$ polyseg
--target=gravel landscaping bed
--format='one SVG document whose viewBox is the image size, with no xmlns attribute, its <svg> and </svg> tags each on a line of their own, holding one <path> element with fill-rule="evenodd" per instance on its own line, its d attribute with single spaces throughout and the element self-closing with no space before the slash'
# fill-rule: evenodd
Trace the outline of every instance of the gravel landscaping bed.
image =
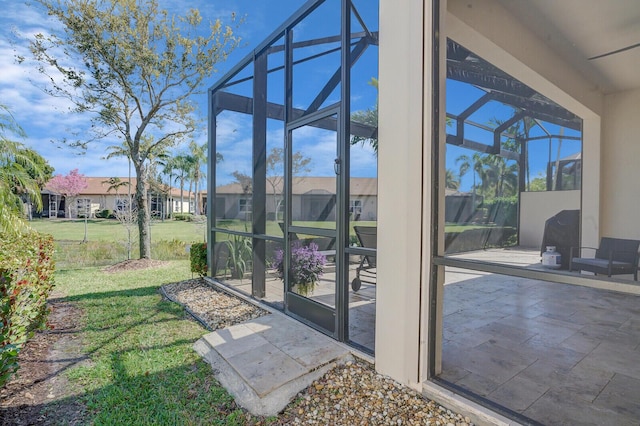
<svg viewBox="0 0 640 426">
<path fill-rule="evenodd" d="M 161 291 L 167 298 L 184 306 L 190 314 L 210 330 L 214 330 L 227 327 L 268 314 L 269 312 L 236 297 L 214 288 L 206 283 L 200 278 L 169 284 L 161 286 Z"/>
<path fill-rule="evenodd" d="M 335 368 L 300 393 L 271 424 L 285 425 L 294 424 L 317 425 L 417 425 L 472 426 L 471 420 L 453 412 L 423 397 L 413 390 L 377 373 L 365 362 L 357 361 Z M 166 297 L 181 304 L 202 323 L 212 330 L 226 327 L 267 314 L 268 312 L 252 304 L 214 288 L 199 278 L 163 286 L 161 290 Z"/>
</svg>

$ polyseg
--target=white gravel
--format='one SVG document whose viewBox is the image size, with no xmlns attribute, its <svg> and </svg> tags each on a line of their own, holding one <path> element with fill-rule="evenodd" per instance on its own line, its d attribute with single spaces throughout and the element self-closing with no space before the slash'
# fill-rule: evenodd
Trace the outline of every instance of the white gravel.
<svg viewBox="0 0 640 426">
<path fill-rule="evenodd" d="M 333 369 L 300 393 L 294 399 L 276 419 L 269 419 L 268 424 L 283 425 L 295 424 L 306 425 L 428 425 L 451 426 L 472 426 L 471 420 L 467 417 L 457 414 L 422 396 L 413 390 L 375 372 L 368 363 L 357 361 Z M 212 330 L 226 327 L 268 314 L 267 311 L 232 295 L 213 288 L 200 279 L 193 279 L 163 286 L 161 290 L 165 296 L 181 304 L 202 323 Z"/>
</svg>

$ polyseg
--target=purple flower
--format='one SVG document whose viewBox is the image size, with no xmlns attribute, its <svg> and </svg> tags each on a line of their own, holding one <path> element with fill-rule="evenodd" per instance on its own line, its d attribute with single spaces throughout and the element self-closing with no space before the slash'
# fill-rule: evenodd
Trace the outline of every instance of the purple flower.
<svg viewBox="0 0 640 426">
<path fill-rule="evenodd" d="M 315 284 L 323 274 L 323 268 L 326 262 L 325 256 L 319 252 L 317 244 L 311 242 L 307 247 L 297 240 L 292 246 L 289 273 L 290 286 L 298 284 Z M 278 272 L 278 277 L 284 281 L 284 250 L 277 250 L 275 254 L 275 258 L 273 266 Z"/>
</svg>

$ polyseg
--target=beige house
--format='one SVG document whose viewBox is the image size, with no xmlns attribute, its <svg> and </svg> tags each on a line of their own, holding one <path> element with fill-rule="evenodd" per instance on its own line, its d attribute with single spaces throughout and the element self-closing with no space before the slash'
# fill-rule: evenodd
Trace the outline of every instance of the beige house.
<svg viewBox="0 0 640 426">
<path fill-rule="evenodd" d="M 92 217 L 103 210 L 109 210 L 113 211 L 126 209 L 129 196 L 133 197 L 135 193 L 136 178 L 131 178 L 129 186 L 129 177 L 118 178 L 125 184 L 116 189 L 110 189 L 109 177 L 86 177 L 88 186 L 77 196 L 71 199 L 71 217 L 81 217 L 86 211 Z M 149 190 L 148 197 L 150 212 L 156 216 L 182 212 L 186 213 L 193 212 L 195 196 L 185 190 L 181 196 L 180 189 L 172 187 L 169 191 L 164 191 L 164 194 L 157 194 Z M 51 218 L 69 216 L 69 207 L 64 196 L 56 193 L 46 186 L 42 192 L 44 208 L 41 216 Z"/>
<path fill-rule="evenodd" d="M 336 189 L 335 178 L 327 177 L 299 177 L 293 179 L 292 208 L 292 219 L 296 221 L 312 221 L 328 219 L 335 219 L 335 203 Z M 216 216 L 221 219 L 244 219 L 251 213 L 252 197 L 251 192 L 244 192 L 240 183 L 235 182 L 216 187 Z M 349 212 L 355 220 L 376 221 L 377 178 L 355 178 L 351 180 Z M 268 220 L 275 220 L 276 214 L 281 220 L 284 208 L 283 199 L 283 181 L 281 177 L 267 179 L 266 207 Z"/>
</svg>

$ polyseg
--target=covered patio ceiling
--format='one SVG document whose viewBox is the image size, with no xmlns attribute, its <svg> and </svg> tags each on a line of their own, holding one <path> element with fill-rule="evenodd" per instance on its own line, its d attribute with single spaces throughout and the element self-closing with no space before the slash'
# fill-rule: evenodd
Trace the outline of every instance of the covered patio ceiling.
<svg viewBox="0 0 640 426">
<path fill-rule="evenodd" d="M 468 0 L 462 1 L 450 0 L 454 7 L 475 8 L 479 10 L 490 11 L 493 7 L 502 6 L 530 31 L 553 50 L 563 62 L 567 63 L 580 75 L 593 83 L 593 89 L 605 94 L 640 88 L 640 74 L 636 69 L 640 59 L 640 8 L 635 0 L 619 0 L 608 2 L 593 0 L 564 0 L 560 2 L 553 0 Z M 581 119 L 453 41 L 447 40 L 447 78 L 470 84 L 486 92 L 484 96 L 474 102 L 464 111 L 456 116 L 448 113 L 448 117 L 456 120 L 456 135 L 447 135 L 447 143 L 464 146 L 477 151 L 499 155 L 518 161 L 519 154 L 501 150 L 500 143 L 501 135 L 515 137 L 504 133 L 508 127 L 524 117 L 528 117 L 574 130 L 581 130 Z M 476 111 L 492 100 L 514 107 L 516 112 L 503 126 L 484 129 L 494 132 L 494 143 L 489 146 L 464 138 L 464 123 Z"/>
<path fill-rule="evenodd" d="M 636 0 L 615 0 L 611 1 L 591 0 L 496 0 L 508 11 L 579 73 L 593 84 L 595 89 L 607 94 L 640 88 L 640 74 L 636 69 L 640 61 L 640 46 L 598 58 L 590 59 L 602 55 L 640 44 L 640 6 Z"/>
</svg>

